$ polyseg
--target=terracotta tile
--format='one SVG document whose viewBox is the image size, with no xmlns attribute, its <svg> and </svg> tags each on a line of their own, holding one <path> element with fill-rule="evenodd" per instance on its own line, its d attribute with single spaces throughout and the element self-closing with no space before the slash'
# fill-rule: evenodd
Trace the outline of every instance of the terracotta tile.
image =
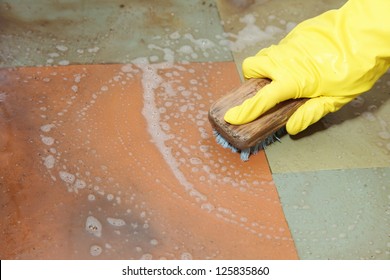
<svg viewBox="0 0 390 280">
<path fill-rule="evenodd" d="M 207 117 L 207 111 L 211 102 L 240 83 L 234 63 L 198 63 L 178 65 L 161 64 L 147 65 L 138 60 L 139 64 L 17 68 L 0 70 L 0 161 L 2 173 L 0 178 L 1 232 L 1 259 L 87 259 L 91 258 L 114 259 L 164 258 L 171 259 L 295 259 L 297 256 L 264 153 L 259 153 L 246 163 L 241 162 L 238 155 L 225 150 L 215 143 Z"/>
</svg>

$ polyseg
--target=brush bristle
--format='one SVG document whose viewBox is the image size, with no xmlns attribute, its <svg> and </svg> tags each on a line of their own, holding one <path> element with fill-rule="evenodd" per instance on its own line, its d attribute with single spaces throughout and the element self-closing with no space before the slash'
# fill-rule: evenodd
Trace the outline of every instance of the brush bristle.
<svg viewBox="0 0 390 280">
<path fill-rule="evenodd" d="M 259 151 L 264 149 L 269 145 L 275 142 L 276 141 L 280 142 L 280 137 L 287 133 L 286 132 L 285 127 L 281 128 L 277 132 L 272 135 L 269 136 L 255 145 L 251 147 L 244 149 L 241 150 L 235 147 L 230 143 L 219 133 L 215 130 L 213 130 L 214 135 L 217 143 L 223 147 L 232 150 L 233 152 L 240 153 L 240 157 L 242 161 L 248 161 L 250 156 L 250 155 L 258 153 Z"/>
</svg>

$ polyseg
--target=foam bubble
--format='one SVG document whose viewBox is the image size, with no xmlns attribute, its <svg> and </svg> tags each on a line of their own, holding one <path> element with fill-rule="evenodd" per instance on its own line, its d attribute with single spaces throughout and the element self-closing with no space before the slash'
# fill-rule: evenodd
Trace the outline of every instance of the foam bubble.
<svg viewBox="0 0 390 280">
<path fill-rule="evenodd" d="M 98 219 L 92 216 L 88 216 L 86 222 L 85 227 L 86 231 L 93 235 L 97 237 L 101 237 L 102 233 L 102 225 Z"/>
<path fill-rule="evenodd" d="M 131 72 L 133 69 L 131 64 L 127 64 L 121 67 L 121 71 L 125 73 Z"/>
<path fill-rule="evenodd" d="M 107 221 L 110 225 L 118 227 L 125 226 L 126 224 L 126 222 L 125 221 L 121 219 L 108 217 L 107 220 Z"/>
<path fill-rule="evenodd" d="M 50 146 L 51 144 L 52 146 L 54 142 L 54 138 L 50 137 L 44 136 L 41 135 L 41 139 L 44 144 Z"/>
<path fill-rule="evenodd" d="M 152 239 L 151 241 L 150 239 L 150 244 L 154 246 L 158 245 L 158 241 L 156 239 Z"/>
<path fill-rule="evenodd" d="M 201 205 L 201 209 L 206 211 L 210 213 L 211 212 L 215 209 L 214 205 L 213 205 L 210 203 L 205 203 Z"/>
<path fill-rule="evenodd" d="M 149 44 L 148 47 L 148 48 L 152 50 L 155 49 L 162 51 L 164 54 L 164 60 L 170 63 L 172 63 L 174 62 L 174 58 L 175 54 L 173 50 L 168 48 L 162 48 L 158 46 L 153 44 Z"/>
<path fill-rule="evenodd" d="M 81 74 L 75 74 L 74 77 L 75 77 L 74 81 L 75 83 L 79 83 L 81 80 Z"/>
<path fill-rule="evenodd" d="M 194 51 L 192 47 L 188 45 L 185 45 L 181 46 L 178 50 L 178 52 L 185 54 L 190 54 L 194 53 Z"/>
<path fill-rule="evenodd" d="M 50 132 L 53 127 L 54 129 L 55 125 L 53 124 L 47 124 L 40 127 L 41 131 L 46 132 Z"/>
<path fill-rule="evenodd" d="M 186 39 L 188 39 L 194 44 L 202 50 L 210 49 L 215 47 L 215 44 L 210 40 L 205 38 L 195 39 L 192 34 L 188 33 L 184 35 Z"/>
<path fill-rule="evenodd" d="M 202 163 L 202 160 L 198 158 L 191 158 L 190 160 L 191 164 L 198 165 Z"/>
<path fill-rule="evenodd" d="M 369 112 L 363 112 L 362 115 L 366 120 L 371 121 L 375 121 L 376 119 L 375 115 L 373 113 Z"/>
<path fill-rule="evenodd" d="M 73 85 L 71 88 L 73 92 L 77 93 L 78 91 L 78 86 L 77 85 Z"/>
<path fill-rule="evenodd" d="M 157 62 L 159 59 L 160 58 L 156 55 L 153 55 L 149 57 L 150 62 Z"/>
<path fill-rule="evenodd" d="M 182 36 L 178 33 L 180 32 L 178 32 L 177 31 L 169 35 L 170 38 L 175 40 L 180 38 Z"/>
<path fill-rule="evenodd" d="M 54 52 L 53 53 L 49 53 L 48 56 L 54 58 L 55 57 L 59 57 L 59 54 Z"/>
<path fill-rule="evenodd" d="M 46 168 L 50 169 L 54 167 L 55 163 L 55 158 L 51 155 L 47 156 L 44 160 L 44 164 L 46 167 Z"/>
<path fill-rule="evenodd" d="M 152 137 L 153 142 L 157 147 L 175 176 L 176 178 L 192 198 L 193 196 L 197 202 L 206 201 L 208 197 L 196 190 L 192 183 L 189 182 L 179 167 L 180 163 L 175 158 L 170 147 L 166 146 L 165 141 L 172 139 L 172 136 L 164 132 L 164 127 L 161 126 L 161 114 L 155 100 L 156 95 L 155 90 L 162 87 L 165 89 L 165 93 L 170 96 L 175 96 L 176 92 L 173 90 L 172 85 L 164 81 L 162 77 L 158 74 L 158 70 L 169 69 L 173 67 L 171 63 L 149 64 L 148 59 L 140 57 L 132 61 L 133 63 L 142 70 L 142 81 L 144 102 L 144 106 L 142 112 L 148 124 L 148 131 Z M 177 76 L 181 75 L 176 71 L 172 71 L 172 75 Z M 193 110 L 192 104 L 190 108 L 180 108 L 183 110 Z M 155 48 L 162 49 L 150 44 L 149 48 Z M 176 67 L 177 71 L 182 69 Z"/>
<path fill-rule="evenodd" d="M 151 254 L 147 253 L 145 255 L 144 253 L 141 257 L 141 260 L 152 260 L 153 256 Z"/>
<path fill-rule="evenodd" d="M 74 187 L 77 189 L 82 189 L 86 187 L 86 185 L 85 181 L 84 181 L 80 179 L 76 179 L 75 184 L 74 182 Z"/>
<path fill-rule="evenodd" d="M 180 257 L 181 257 L 182 260 L 191 260 L 193 259 L 192 255 L 188 252 L 183 252 L 185 253 L 182 253 Z"/>
<path fill-rule="evenodd" d="M 64 66 L 71 64 L 70 63 L 70 61 L 66 60 L 62 60 L 58 62 L 59 65 Z"/>
<path fill-rule="evenodd" d="M 58 50 L 64 52 L 68 50 L 68 47 L 67 47 L 63 45 L 57 45 L 56 48 Z"/>
<path fill-rule="evenodd" d="M 75 181 L 75 175 L 72 174 L 65 171 L 60 171 L 59 174 L 60 178 L 65 182 L 71 184 Z"/>
<path fill-rule="evenodd" d="M 248 46 L 252 46 L 264 41 L 273 39 L 275 35 L 279 34 L 283 32 L 283 30 L 275 26 L 266 26 L 265 30 L 261 30 L 256 24 L 256 17 L 252 14 L 248 14 L 240 18 L 240 22 L 244 23 L 245 27 L 238 32 L 238 34 L 226 33 L 226 35 L 236 40 L 228 42 L 231 50 L 236 52 L 240 52 Z M 293 27 L 290 23 L 287 26 L 288 29 Z"/>
<path fill-rule="evenodd" d="M 94 53 L 98 52 L 100 48 L 96 46 L 92 48 L 88 48 L 88 52 L 90 53 Z"/>
<path fill-rule="evenodd" d="M 101 247 L 97 245 L 92 245 L 90 248 L 90 252 L 91 256 L 95 256 L 94 257 L 101 255 L 102 251 L 103 251 Z"/>
<path fill-rule="evenodd" d="M 202 145 L 199 147 L 200 151 L 204 152 L 208 152 L 209 150 L 209 146 L 205 145 Z"/>
<path fill-rule="evenodd" d="M 288 22 L 287 21 L 286 27 L 286 31 L 287 33 L 294 29 L 297 25 L 297 23 L 295 22 L 290 22 L 292 21 Z"/>
<path fill-rule="evenodd" d="M 190 84 L 195 85 L 199 84 L 197 83 L 199 82 L 195 79 L 191 79 L 190 82 Z"/>
</svg>

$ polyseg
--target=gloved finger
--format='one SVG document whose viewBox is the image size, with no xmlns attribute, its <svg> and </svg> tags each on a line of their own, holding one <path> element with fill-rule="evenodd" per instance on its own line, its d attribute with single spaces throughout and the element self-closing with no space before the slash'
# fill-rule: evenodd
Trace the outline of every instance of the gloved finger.
<svg viewBox="0 0 390 280">
<path fill-rule="evenodd" d="M 282 82 L 273 81 L 264 87 L 254 96 L 245 100 L 242 104 L 229 109 L 226 113 L 224 117 L 225 121 L 231 124 L 238 125 L 244 124 L 252 121 L 256 119 L 261 115 L 273 107 L 277 104 L 285 100 L 290 99 L 295 97 L 296 92 L 296 88 L 290 83 L 286 83 Z"/>
<path fill-rule="evenodd" d="M 339 97 L 317 97 L 309 100 L 297 109 L 287 122 L 286 126 L 287 132 L 291 135 L 295 135 L 304 130 L 310 125 L 315 123 L 330 112 L 334 112 L 338 110 L 347 103 L 352 100 L 351 98 Z"/>
<path fill-rule="evenodd" d="M 269 78 L 273 80 L 274 78 L 271 72 L 272 69 L 275 69 L 275 65 L 272 62 L 268 57 L 269 56 L 261 55 L 257 55 L 255 56 L 249 57 L 244 60 L 242 64 L 242 70 L 243 74 L 246 79 L 255 78 Z"/>
</svg>

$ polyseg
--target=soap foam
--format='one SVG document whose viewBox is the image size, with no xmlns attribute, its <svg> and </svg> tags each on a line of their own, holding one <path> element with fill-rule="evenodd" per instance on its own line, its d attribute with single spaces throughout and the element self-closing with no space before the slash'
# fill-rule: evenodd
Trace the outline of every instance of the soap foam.
<svg viewBox="0 0 390 280">
<path fill-rule="evenodd" d="M 65 171 L 61 171 L 60 170 L 59 175 L 61 179 L 62 180 L 67 183 L 72 184 L 75 180 L 75 175 L 72 174 Z"/>
<path fill-rule="evenodd" d="M 88 52 L 91 53 L 95 53 L 99 51 L 100 49 L 100 48 L 96 46 L 92 48 L 88 48 Z"/>
<path fill-rule="evenodd" d="M 79 189 L 84 189 L 86 186 L 86 182 L 80 179 L 76 179 L 75 184 L 74 182 L 74 187 L 77 191 Z"/>
<path fill-rule="evenodd" d="M 248 14 L 241 18 L 240 17 L 240 22 L 247 24 L 243 29 L 239 31 L 237 35 L 229 33 L 230 36 L 237 40 L 234 42 L 230 42 L 230 48 L 232 51 L 239 52 L 243 50 L 248 46 L 254 45 L 262 41 L 272 39 L 272 35 L 260 29 L 255 23 L 256 20 L 253 14 Z"/>
<path fill-rule="evenodd" d="M 64 52 L 68 50 L 68 47 L 67 47 L 63 45 L 58 45 L 57 44 L 56 49 L 62 52 Z"/>
<path fill-rule="evenodd" d="M 71 88 L 74 93 L 77 93 L 78 91 L 78 86 L 77 85 L 73 85 Z"/>
<path fill-rule="evenodd" d="M 67 60 L 62 60 L 58 62 L 59 65 L 64 66 L 68 65 L 71 63 Z"/>
<path fill-rule="evenodd" d="M 92 216 L 88 216 L 86 221 L 85 228 L 87 232 L 97 237 L 101 237 L 102 235 L 102 225 L 98 219 Z"/>
<path fill-rule="evenodd" d="M 44 164 L 46 167 L 46 168 L 50 169 L 54 167 L 55 163 L 55 158 L 51 155 L 47 156 L 44 160 Z"/>
<path fill-rule="evenodd" d="M 189 252 L 185 252 L 181 254 L 180 259 L 183 260 L 191 260 L 193 259 L 192 254 L 189 253 Z"/>
<path fill-rule="evenodd" d="M 103 251 L 103 250 L 100 246 L 96 245 L 92 245 L 90 248 L 90 255 L 95 257 L 101 255 L 101 254 Z"/>
<path fill-rule="evenodd" d="M 44 144 L 49 146 L 54 144 L 54 138 L 41 135 L 41 139 Z"/>
<path fill-rule="evenodd" d="M 50 132 L 53 127 L 54 129 L 55 125 L 53 124 L 47 124 L 40 127 L 41 131 L 46 132 Z"/>
<path fill-rule="evenodd" d="M 121 227 L 126 225 L 126 222 L 123 220 L 118 218 L 114 218 L 108 217 L 107 220 L 108 223 L 113 226 L 117 227 Z"/>
<path fill-rule="evenodd" d="M 220 40 L 219 45 L 228 45 L 230 49 L 235 52 L 242 52 L 245 48 L 258 45 L 262 43 L 265 46 L 264 42 L 267 42 L 267 45 L 275 40 L 278 36 L 282 34 L 286 34 L 292 30 L 297 24 L 293 22 L 281 22 L 285 25 L 285 29 L 282 29 L 276 26 L 272 25 L 266 26 L 263 30 L 256 25 L 256 18 L 254 14 L 247 14 L 238 20 L 245 25 L 237 34 L 233 33 L 224 33 L 224 38 Z"/>
<path fill-rule="evenodd" d="M 149 65 L 146 58 L 140 58 L 133 61 L 133 63 L 142 69 L 142 83 L 144 91 L 143 95 L 144 97 L 144 106 L 142 112 L 148 124 L 148 131 L 152 137 L 153 141 L 178 180 L 190 194 L 198 200 L 206 200 L 206 197 L 195 189 L 193 185 L 189 182 L 179 168 L 179 164 L 173 155 L 170 148 L 165 145 L 165 141 L 170 140 L 171 136 L 165 133 L 160 124 L 160 114 L 155 101 L 155 90 L 165 83 L 163 79 L 157 72 L 161 69 L 167 69 L 173 66 L 169 63 L 164 63 Z M 165 87 L 165 89 L 169 89 L 169 87 Z"/>
</svg>

